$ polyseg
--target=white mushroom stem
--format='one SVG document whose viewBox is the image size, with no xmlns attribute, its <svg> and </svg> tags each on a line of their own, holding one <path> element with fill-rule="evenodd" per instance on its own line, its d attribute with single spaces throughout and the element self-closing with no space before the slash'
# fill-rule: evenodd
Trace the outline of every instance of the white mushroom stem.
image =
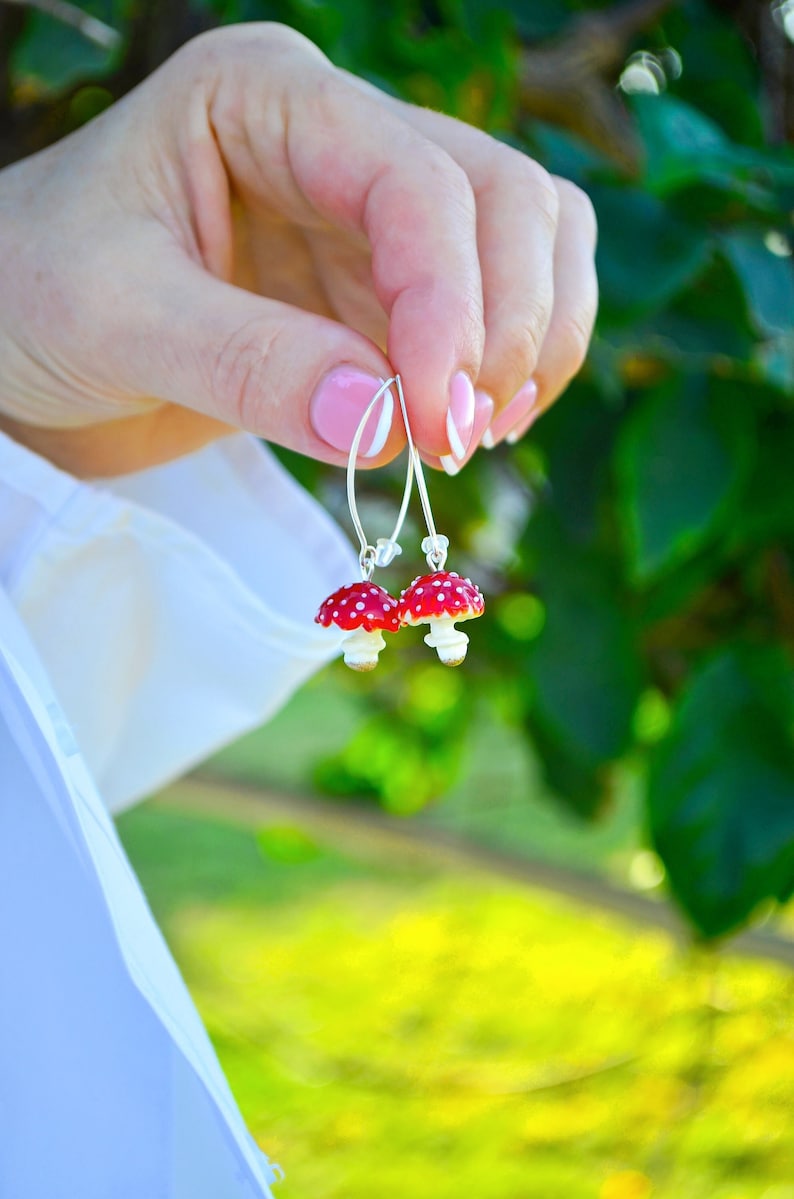
<svg viewBox="0 0 794 1199">
<path fill-rule="evenodd" d="M 459 665 L 465 659 L 469 640 L 467 635 L 455 627 L 455 620 L 453 616 L 447 615 L 429 618 L 429 631 L 424 640 L 429 647 L 436 649 L 441 662 L 449 666 Z"/>
<path fill-rule="evenodd" d="M 385 646 L 385 641 L 380 630 L 367 631 L 362 627 L 351 632 L 343 641 L 344 661 L 347 666 L 358 671 L 369 671 L 375 668 L 378 662 L 378 655 Z"/>
</svg>

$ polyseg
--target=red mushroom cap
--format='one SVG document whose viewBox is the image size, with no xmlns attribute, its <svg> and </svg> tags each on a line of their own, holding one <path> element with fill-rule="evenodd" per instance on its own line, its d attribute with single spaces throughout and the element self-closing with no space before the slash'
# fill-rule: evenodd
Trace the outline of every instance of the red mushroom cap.
<svg viewBox="0 0 794 1199">
<path fill-rule="evenodd" d="M 457 572 L 439 571 L 416 578 L 408 588 L 401 593 L 398 609 L 399 621 L 404 625 L 413 625 L 425 622 L 434 617 L 447 616 L 458 622 L 481 616 L 484 611 L 484 597 L 477 587 L 470 579 L 461 577 Z"/>
<path fill-rule="evenodd" d="M 368 580 L 346 585 L 335 592 L 323 602 L 314 620 L 325 627 L 336 627 L 345 631 L 351 631 L 362 628 L 367 632 L 382 630 L 395 632 L 399 630 L 398 602 L 383 588 Z"/>
</svg>

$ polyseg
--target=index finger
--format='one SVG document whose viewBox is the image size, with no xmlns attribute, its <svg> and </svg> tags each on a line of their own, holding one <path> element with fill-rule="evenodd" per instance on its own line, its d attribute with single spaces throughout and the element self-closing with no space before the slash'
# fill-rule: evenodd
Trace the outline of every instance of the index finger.
<svg viewBox="0 0 794 1199">
<path fill-rule="evenodd" d="M 234 185 L 247 202 L 264 205 L 309 226 L 328 225 L 365 236 L 370 246 L 373 290 L 389 318 L 387 351 L 392 366 L 402 375 L 416 442 L 427 454 L 444 455 L 468 448 L 474 412 L 472 381 L 479 373 L 484 343 L 483 300 L 477 241 L 475 199 L 467 175 L 448 153 L 356 86 L 298 34 L 282 29 L 274 46 L 272 26 L 248 26 L 227 31 L 237 41 L 233 71 L 221 69 L 213 87 L 211 121 Z M 452 400 L 452 426 L 448 418 Z"/>
</svg>

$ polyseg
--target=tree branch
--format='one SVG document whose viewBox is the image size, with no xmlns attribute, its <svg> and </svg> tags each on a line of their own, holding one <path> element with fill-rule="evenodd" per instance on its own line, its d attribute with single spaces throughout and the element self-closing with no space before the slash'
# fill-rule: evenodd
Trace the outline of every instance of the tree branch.
<svg viewBox="0 0 794 1199">
<path fill-rule="evenodd" d="M 35 9 L 52 17 L 56 20 L 75 29 L 88 40 L 105 50 L 113 50 L 121 44 L 122 38 L 120 32 L 98 19 L 86 13 L 67 0 L 2 0 L 3 3 Z"/>
<path fill-rule="evenodd" d="M 575 20 L 559 39 L 545 46 L 525 49 L 522 56 L 519 84 L 521 107 L 525 114 L 569 129 L 633 174 L 636 170 L 642 154 L 623 105 L 606 77 L 623 65 L 631 39 L 659 19 L 663 13 L 681 0 L 628 0 L 623 4 L 584 14 Z"/>
</svg>

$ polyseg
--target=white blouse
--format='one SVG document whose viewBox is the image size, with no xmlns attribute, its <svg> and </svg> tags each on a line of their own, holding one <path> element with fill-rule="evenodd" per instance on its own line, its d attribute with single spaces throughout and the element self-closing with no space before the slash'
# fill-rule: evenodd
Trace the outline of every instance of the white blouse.
<svg viewBox="0 0 794 1199">
<path fill-rule="evenodd" d="M 149 794 L 230 739 L 268 718 L 305 679 L 338 651 L 338 637 L 312 622 L 325 594 L 356 577 L 355 555 L 334 524 L 257 441 L 239 434 L 182 459 L 99 487 L 77 481 L 0 434 L 0 1196 L 21 1199 L 245 1199 L 267 1195 L 279 1172 L 257 1148 L 245 1127 L 196 1010 L 152 916 L 107 814 Z"/>
</svg>

